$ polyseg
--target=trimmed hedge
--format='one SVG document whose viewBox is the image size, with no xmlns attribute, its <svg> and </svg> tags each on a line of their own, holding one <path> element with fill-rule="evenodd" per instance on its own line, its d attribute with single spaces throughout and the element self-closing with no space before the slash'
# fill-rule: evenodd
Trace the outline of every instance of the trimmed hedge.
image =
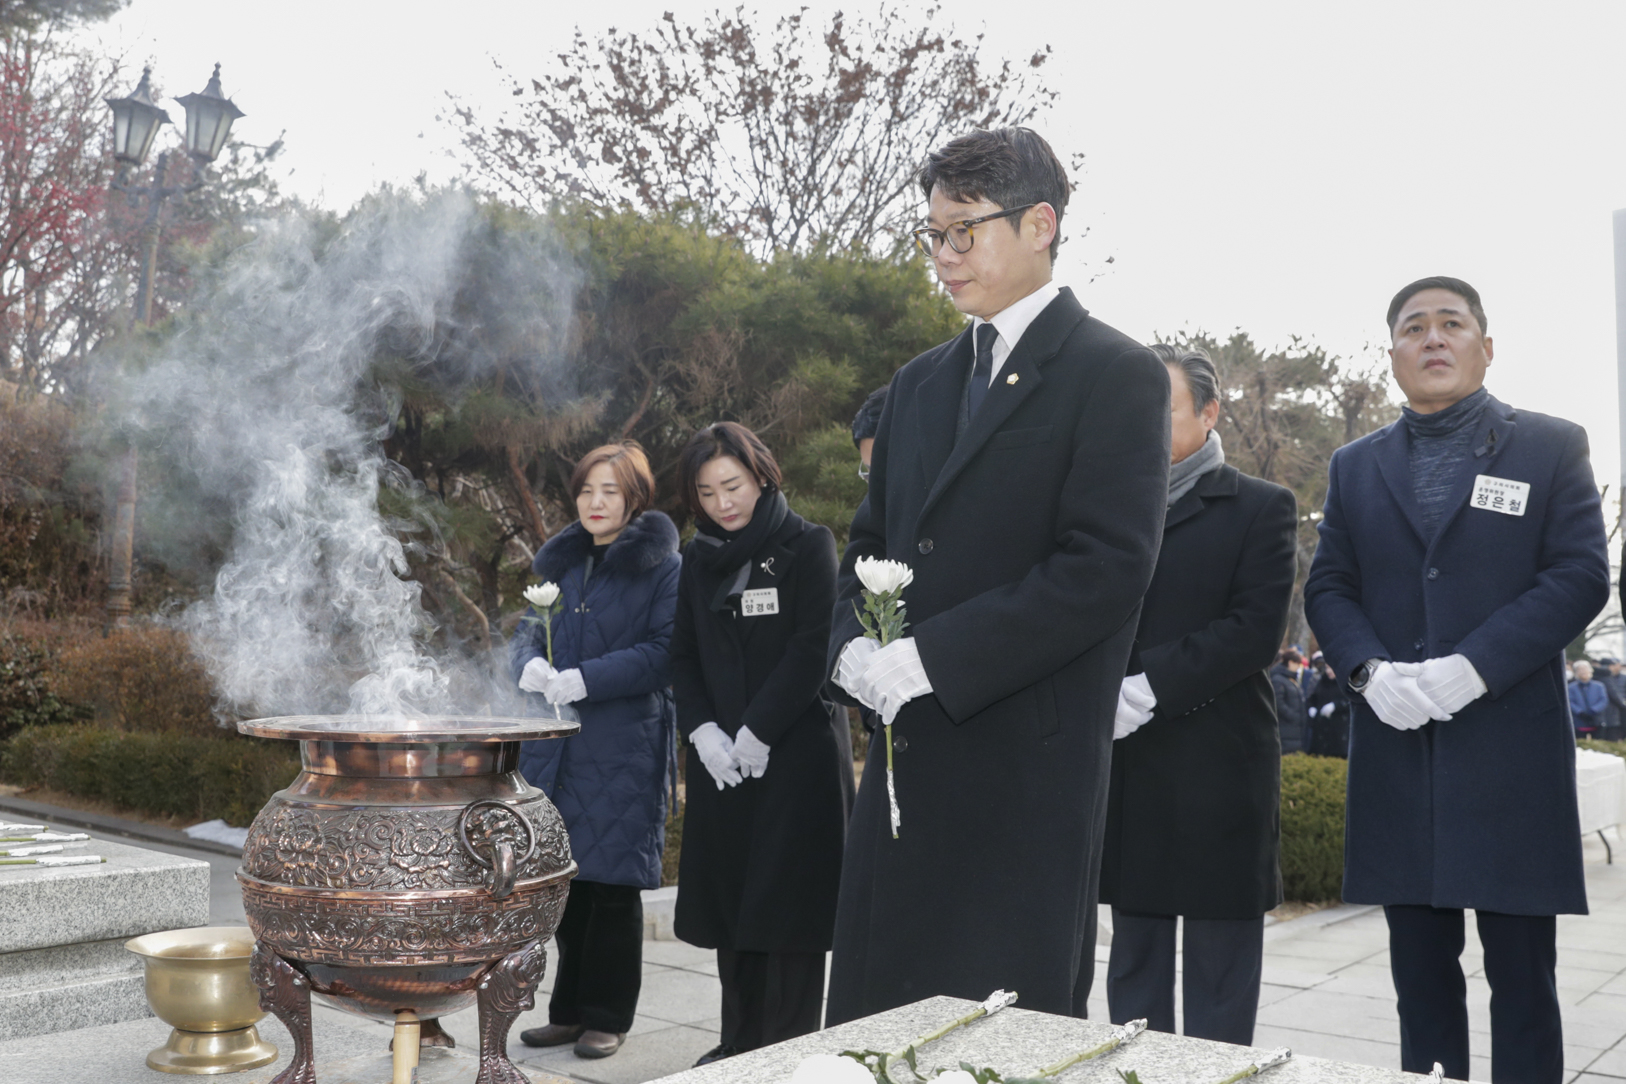
<svg viewBox="0 0 1626 1084">
<path fill-rule="evenodd" d="M 1286 900 L 1311 902 L 1340 899 L 1343 875 L 1347 760 L 1294 753 L 1281 757 L 1281 821 L 1280 862 Z"/>
<path fill-rule="evenodd" d="M 123 730 L 155 732 L 181 731 L 204 738 L 220 736 L 221 730 L 215 717 L 212 685 L 204 667 L 181 632 L 156 625 L 140 624 L 105 635 L 88 636 L 64 646 L 51 669 L 52 691 L 66 703 L 86 706 L 101 724 Z"/>
<path fill-rule="evenodd" d="M 55 725 L 27 728 L 0 746 L 0 780 L 27 787 L 40 786 L 155 816 L 171 816 L 201 821 L 219 818 L 235 826 L 247 826 L 273 793 L 289 784 L 301 768 L 296 744 L 220 733 L 205 735 L 173 731 L 128 733 L 89 725 Z"/>
</svg>

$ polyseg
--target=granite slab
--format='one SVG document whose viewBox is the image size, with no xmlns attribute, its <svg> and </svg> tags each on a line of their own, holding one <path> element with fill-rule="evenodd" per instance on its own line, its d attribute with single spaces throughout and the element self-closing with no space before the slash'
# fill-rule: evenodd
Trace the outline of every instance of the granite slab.
<svg viewBox="0 0 1626 1084">
<path fill-rule="evenodd" d="M 85 942 L 131 937 L 150 932 L 206 925 L 209 920 L 209 864 L 201 860 L 166 854 L 106 840 L 95 840 L 82 850 L 106 858 L 104 865 L 52 868 L 25 866 L 0 868 L 0 954 Z M 6 955 L 0 955 L 0 973 L 6 970 Z"/>
<path fill-rule="evenodd" d="M 46 987 L 0 991 L 0 1035 L 16 1038 L 50 1034 L 145 1018 L 153 1015 L 145 994 L 144 976 L 139 972 L 132 975 L 93 976 L 74 979 Z M 0 957 L 0 970 L 5 966 Z"/>
<path fill-rule="evenodd" d="M 975 1002 L 946 997 L 935 997 L 716 1063 L 661 1078 L 661 1084 L 777 1084 L 788 1080 L 803 1058 L 816 1053 L 838 1053 L 847 1049 L 893 1050 L 977 1007 Z M 1114 1030 L 1110 1024 L 1011 1008 L 956 1031 L 919 1051 L 919 1066 L 924 1073 L 956 1067 L 962 1062 L 1022 1075 L 1104 1042 Z M 1064 1084 L 1123 1084 L 1118 1072 L 1133 1070 L 1143 1084 L 1213 1084 L 1262 1060 L 1265 1050 L 1149 1031 L 1110 1054 L 1076 1065 L 1055 1078 Z M 1264 1084 L 1417 1084 L 1427 1078 L 1412 1074 L 1309 1057 L 1295 1057 L 1258 1079 Z"/>
</svg>

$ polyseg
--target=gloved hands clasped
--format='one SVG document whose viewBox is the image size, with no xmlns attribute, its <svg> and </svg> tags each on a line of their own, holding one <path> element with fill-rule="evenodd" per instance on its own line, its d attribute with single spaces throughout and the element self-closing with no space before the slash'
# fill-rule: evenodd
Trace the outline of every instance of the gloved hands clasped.
<svg viewBox="0 0 1626 1084">
<path fill-rule="evenodd" d="M 707 722 L 696 728 L 690 736 L 690 741 L 719 790 L 739 784 L 744 778 L 763 778 L 766 772 L 771 747 L 756 737 L 748 726 L 742 725 L 732 740 L 715 722 Z"/>
<path fill-rule="evenodd" d="M 1381 721 L 1399 730 L 1414 730 L 1431 721 L 1445 721 L 1487 691 L 1487 687 L 1465 655 L 1456 654 L 1419 663 L 1380 662 L 1372 672 L 1362 694 Z"/>
</svg>

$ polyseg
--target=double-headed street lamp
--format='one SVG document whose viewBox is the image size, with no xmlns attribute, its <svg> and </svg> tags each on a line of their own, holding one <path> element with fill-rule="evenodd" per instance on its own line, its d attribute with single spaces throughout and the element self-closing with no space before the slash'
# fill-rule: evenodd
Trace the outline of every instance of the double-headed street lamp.
<svg viewBox="0 0 1626 1084">
<path fill-rule="evenodd" d="M 171 119 L 152 99 L 149 83 L 151 68 L 145 69 L 135 90 L 125 97 L 105 99 L 113 114 L 113 152 L 121 167 L 111 186 L 129 196 L 132 203 L 145 196 L 148 208 L 142 232 L 143 257 L 134 319 L 146 325 L 152 322 L 153 279 L 158 250 L 161 206 L 169 197 L 194 191 L 206 183 L 203 177 L 183 185 L 166 185 L 169 151 L 159 153 L 151 185 L 130 185 L 129 172 L 144 163 L 160 127 Z M 127 628 L 131 607 L 132 559 L 137 461 L 133 443 L 123 453 L 113 529 L 108 608 L 110 629 Z M 185 110 L 185 149 L 201 168 L 215 160 L 224 147 L 234 121 L 245 114 L 221 93 L 220 67 L 217 63 L 205 90 L 177 99 Z"/>
</svg>

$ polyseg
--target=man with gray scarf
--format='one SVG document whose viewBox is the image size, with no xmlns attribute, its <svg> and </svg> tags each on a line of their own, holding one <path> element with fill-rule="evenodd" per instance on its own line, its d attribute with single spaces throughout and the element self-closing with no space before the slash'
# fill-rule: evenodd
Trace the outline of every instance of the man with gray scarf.
<svg viewBox="0 0 1626 1084">
<path fill-rule="evenodd" d="M 1272 685 L 1266 673 L 1283 639 L 1296 568 L 1296 503 L 1291 491 L 1227 467 L 1218 432 L 1219 394 L 1216 369 L 1205 351 L 1153 345 L 1170 371 L 1172 436 L 1168 502 L 1163 540 L 1118 706 L 1099 899 L 1113 906 L 1113 936 L 1107 983 L 1110 1015 L 1115 1024 L 1145 1016 L 1154 1030 L 1174 1031 L 1175 923 L 1184 916 L 1184 1019 L 1186 1035 L 1251 1045 L 1261 977 L 1263 914 L 1282 900 L 1278 859 L 1279 743 Z"/>
</svg>

